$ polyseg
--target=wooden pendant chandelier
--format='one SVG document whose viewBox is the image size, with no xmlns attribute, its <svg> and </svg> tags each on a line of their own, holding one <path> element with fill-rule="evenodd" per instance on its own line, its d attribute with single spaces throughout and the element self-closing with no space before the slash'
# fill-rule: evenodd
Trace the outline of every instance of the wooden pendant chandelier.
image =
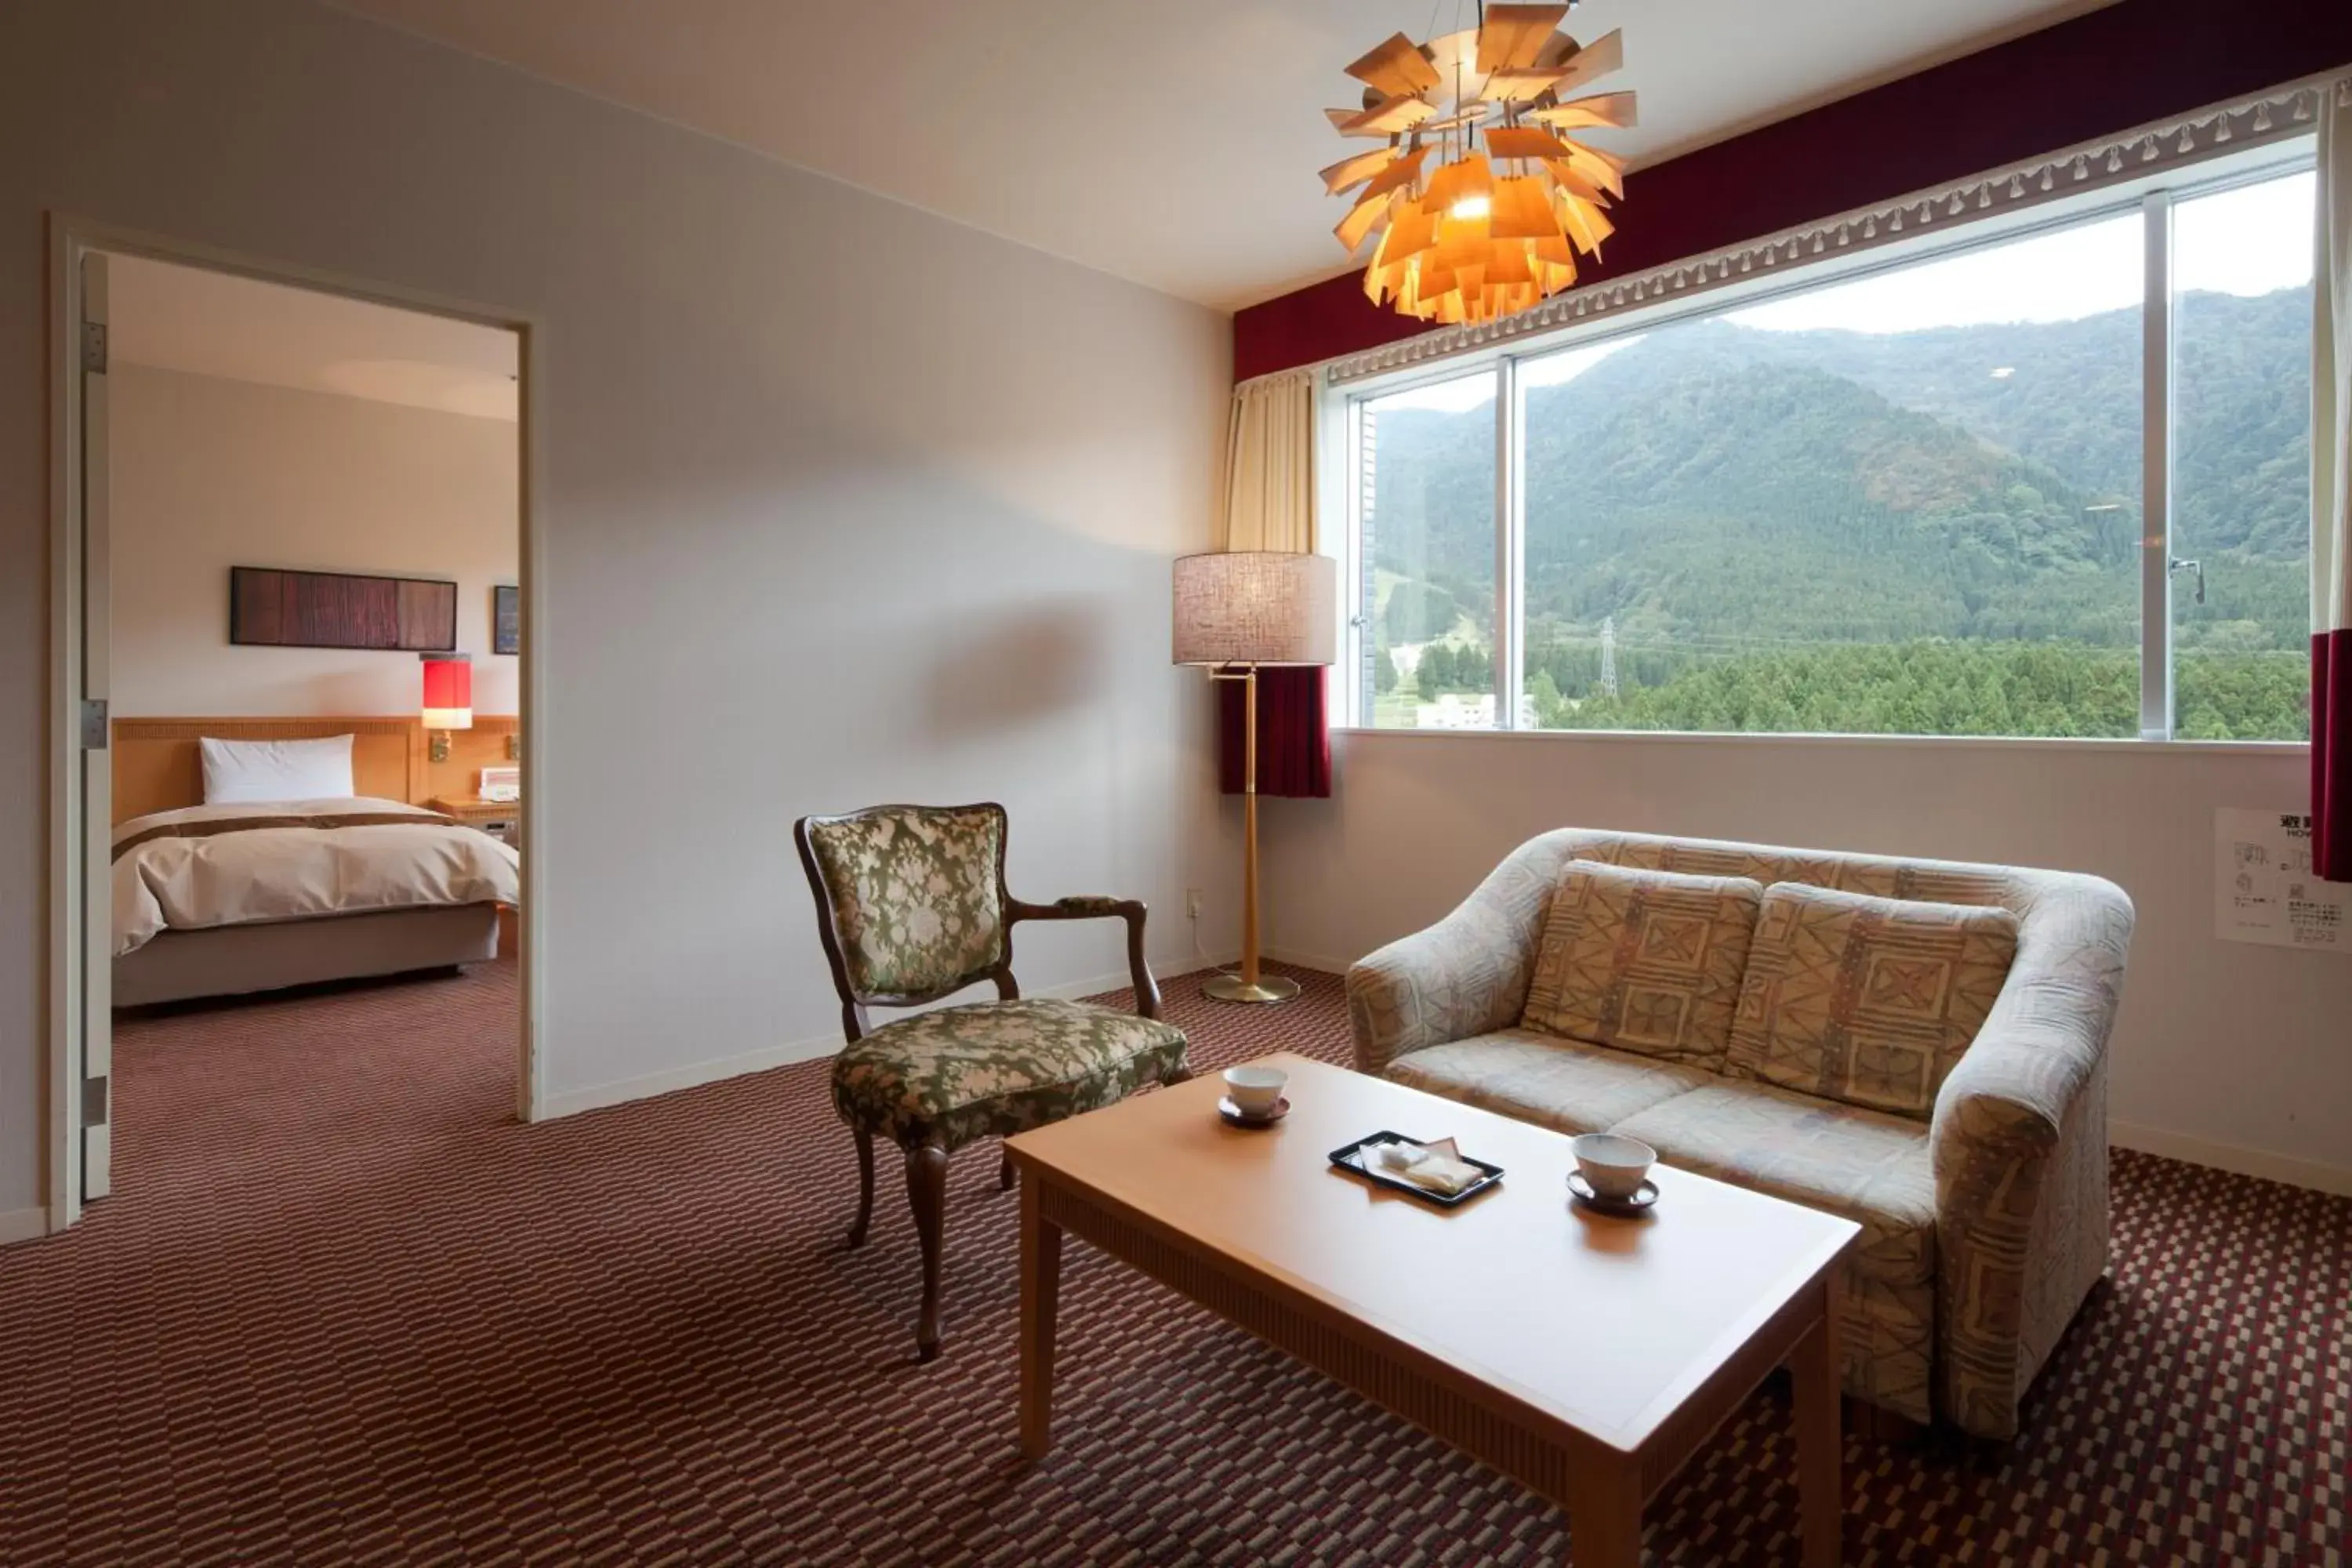
<svg viewBox="0 0 2352 1568">
<path fill-rule="evenodd" d="M 1418 45 L 1398 33 L 1346 68 L 1367 85 L 1361 108 L 1325 110 L 1341 136 L 1381 139 L 1386 143 L 1321 170 L 1329 195 L 1362 189 L 1335 234 L 1352 257 L 1378 235 L 1364 280 L 1368 296 L 1409 316 L 1446 324 L 1486 321 L 1521 310 L 1575 282 L 1577 252 L 1594 256 L 1613 228 L 1605 209 L 1622 195 L 1623 160 L 1575 140 L 1570 132 L 1633 126 L 1637 105 L 1633 92 L 1569 97 L 1622 65 L 1622 34 L 1612 32 L 1587 48 L 1558 28 L 1570 5 L 1483 5 L 1478 26 Z"/>
</svg>

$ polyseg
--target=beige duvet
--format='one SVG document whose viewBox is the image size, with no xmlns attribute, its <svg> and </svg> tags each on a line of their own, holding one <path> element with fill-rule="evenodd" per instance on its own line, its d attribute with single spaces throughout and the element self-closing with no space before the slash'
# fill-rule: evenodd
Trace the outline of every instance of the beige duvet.
<svg viewBox="0 0 2352 1568">
<path fill-rule="evenodd" d="M 520 901 L 519 856 L 510 846 L 421 808 L 385 800 L 346 799 L 196 806 L 131 819 L 113 831 L 113 955 L 131 953 L 165 930 L 200 929 L 399 909 Z"/>
</svg>

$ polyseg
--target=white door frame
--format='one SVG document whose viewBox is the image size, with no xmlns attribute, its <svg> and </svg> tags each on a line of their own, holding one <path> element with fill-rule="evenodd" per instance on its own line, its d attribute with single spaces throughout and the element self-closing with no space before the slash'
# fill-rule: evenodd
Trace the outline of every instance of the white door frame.
<svg viewBox="0 0 2352 1568">
<path fill-rule="evenodd" d="M 47 216 L 50 474 L 49 903 L 45 1007 L 49 1044 L 45 1102 L 47 1228 L 53 1233 L 74 1224 L 81 1212 L 79 1131 L 85 1041 L 81 1021 L 90 983 L 80 956 L 84 928 L 84 868 L 105 863 L 110 823 L 85 821 L 75 773 L 79 757 L 79 704 L 85 690 L 81 448 L 83 397 L 80 370 L 81 261 L 90 252 L 142 257 L 513 331 L 519 339 L 519 558 L 523 644 L 520 661 L 521 766 L 534 816 L 544 822 L 543 771 L 538 765 L 546 732 L 542 658 L 545 531 L 540 510 L 543 453 L 538 395 L 544 374 L 544 327 L 532 314 L 205 246 L 52 211 Z M 539 833 L 523 858 L 518 928 L 521 973 L 517 1111 L 525 1122 L 541 1119 L 544 1100 L 537 1025 L 542 1016 Z"/>
</svg>

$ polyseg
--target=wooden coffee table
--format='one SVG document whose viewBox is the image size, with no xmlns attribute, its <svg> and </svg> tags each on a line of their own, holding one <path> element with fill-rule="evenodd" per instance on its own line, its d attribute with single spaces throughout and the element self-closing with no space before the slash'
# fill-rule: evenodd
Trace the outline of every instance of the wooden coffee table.
<svg viewBox="0 0 2352 1568">
<path fill-rule="evenodd" d="M 1676 1170 L 1658 1168 L 1659 1205 L 1642 1219 L 1604 1218 L 1572 1205 L 1565 1190 L 1570 1140 L 1550 1131 L 1286 1053 L 1263 1058 L 1290 1073 L 1288 1116 L 1265 1130 L 1230 1128 L 1213 1110 L 1223 1088 L 1214 1074 L 1016 1136 L 1006 1145 L 1021 1174 L 1021 1443 L 1032 1459 L 1049 1452 L 1060 1247 L 1065 1231 L 1094 1245 L 1565 1507 L 1580 1568 L 1637 1563 L 1642 1508 L 1776 1365 L 1792 1370 L 1805 1564 L 1824 1568 L 1840 1561 L 1842 1491 L 1835 1264 L 1859 1230 L 1841 1218 Z M 1503 1184 L 1449 1212 L 1330 1168 L 1328 1152 L 1381 1129 L 1421 1138 L 1456 1137 L 1464 1152 L 1506 1167 Z"/>
</svg>

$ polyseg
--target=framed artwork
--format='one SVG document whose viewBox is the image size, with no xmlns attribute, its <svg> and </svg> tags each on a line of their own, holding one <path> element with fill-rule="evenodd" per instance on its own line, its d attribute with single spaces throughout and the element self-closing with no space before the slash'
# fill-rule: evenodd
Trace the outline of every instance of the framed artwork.
<svg viewBox="0 0 2352 1568">
<path fill-rule="evenodd" d="M 457 586 L 454 582 L 332 573 L 290 571 L 237 566 L 230 574 L 229 638 L 233 645 L 454 653 L 457 647 Z"/>
<path fill-rule="evenodd" d="M 512 585 L 495 585 L 493 589 L 493 654 L 520 655 L 521 639 L 520 588 Z"/>
</svg>

